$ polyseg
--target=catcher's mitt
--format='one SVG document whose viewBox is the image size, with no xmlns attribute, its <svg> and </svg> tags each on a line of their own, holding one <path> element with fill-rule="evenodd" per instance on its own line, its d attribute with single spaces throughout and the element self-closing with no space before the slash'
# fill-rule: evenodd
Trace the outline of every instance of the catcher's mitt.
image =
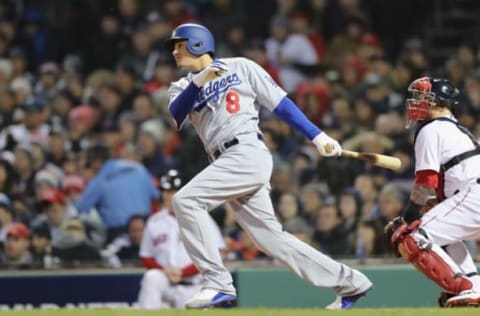
<svg viewBox="0 0 480 316">
<path fill-rule="evenodd" d="M 384 228 L 384 237 L 387 248 L 391 254 L 392 254 L 397 257 L 401 256 L 397 248 L 397 243 L 392 241 L 392 237 L 397 229 L 398 229 L 402 226 L 407 224 L 403 218 L 404 217 L 396 217 L 387 224 Z"/>
</svg>

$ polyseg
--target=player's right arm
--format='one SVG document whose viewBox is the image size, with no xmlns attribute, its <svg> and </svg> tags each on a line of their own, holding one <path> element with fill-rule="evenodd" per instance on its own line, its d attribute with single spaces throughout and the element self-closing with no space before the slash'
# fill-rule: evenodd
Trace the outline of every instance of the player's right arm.
<svg viewBox="0 0 480 316">
<path fill-rule="evenodd" d="M 207 67 L 192 76 L 192 80 L 186 87 L 182 87 L 180 81 L 171 85 L 169 89 L 169 110 L 176 122 L 178 128 L 180 128 L 183 122 L 187 116 L 192 110 L 199 93 L 203 85 L 221 75 L 228 70 L 227 65 L 223 62 L 217 59 L 216 59 Z"/>
</svg>

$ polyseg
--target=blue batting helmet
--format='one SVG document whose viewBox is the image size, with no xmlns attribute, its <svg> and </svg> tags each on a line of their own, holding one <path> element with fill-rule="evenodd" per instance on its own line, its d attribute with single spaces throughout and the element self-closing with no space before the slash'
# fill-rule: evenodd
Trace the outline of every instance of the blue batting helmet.
<svg viewBox="0 0 480 316">
<path fill-rule="evenodd" d="M 169 43 L 172 44 L 177 40 L 187 40 L 187 49 L 191 54 L 196 55 L 200 55 L 208 53 L 215 55 L 215 43 L 213 35 L 207 28 L 201 25 L 192 23 L 188 23 L 180 25 L 174 29 L 171 36 L 168 40 Z"/>
</svg>

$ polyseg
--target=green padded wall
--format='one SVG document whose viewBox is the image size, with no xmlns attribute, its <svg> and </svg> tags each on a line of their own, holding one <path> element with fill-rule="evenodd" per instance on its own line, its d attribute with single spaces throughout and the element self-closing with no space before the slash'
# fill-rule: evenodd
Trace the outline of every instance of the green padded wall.
<svg viewBox="0 0 480 316">
<path fill-rule="evenodd" d="M 287 269 L 237 269 L 235 274 L 239 295 L 238 307 L 245 307 L 323 307 L 335 299 L 334 292 L 330 289 L 319 289 L 304 282 Z M 433 283 L 409 265 L 388 265 L 384 266 L 370 266 L 359 269 L 369 277 L 374 284 L 374 288 L 369 295 L 358 302 L 357 307 L 380 307 L 435 306 L 440 289 Z"/>
</svg>

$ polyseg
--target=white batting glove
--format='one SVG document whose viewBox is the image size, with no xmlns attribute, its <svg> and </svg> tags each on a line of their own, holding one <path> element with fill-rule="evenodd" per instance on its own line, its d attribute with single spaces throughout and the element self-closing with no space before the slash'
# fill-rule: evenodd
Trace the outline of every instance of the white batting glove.
<svg viewBox="0 0 480 316">
<path fill-rule="evenodd" d="M 326 157 L 335 156 L 340 156 L 342 151 L 341 145 L 340 145 L 338 141 L 334 139 L 329 136 L 324 132 L 321 132 L 320 134 L 315 137 L 312 141 L 316 146 L 322 156 Z"/>
<path fill-rule="evenodd" d="M 208 82 L 222 75 L 229 70 L 227 64 L 217 59 L 218 60 L 215 60 L 208 66 L 198 73 L 192 76 L 192 80 L 194 84 L 198 87 L 201 87 Z"/>
</svg>

